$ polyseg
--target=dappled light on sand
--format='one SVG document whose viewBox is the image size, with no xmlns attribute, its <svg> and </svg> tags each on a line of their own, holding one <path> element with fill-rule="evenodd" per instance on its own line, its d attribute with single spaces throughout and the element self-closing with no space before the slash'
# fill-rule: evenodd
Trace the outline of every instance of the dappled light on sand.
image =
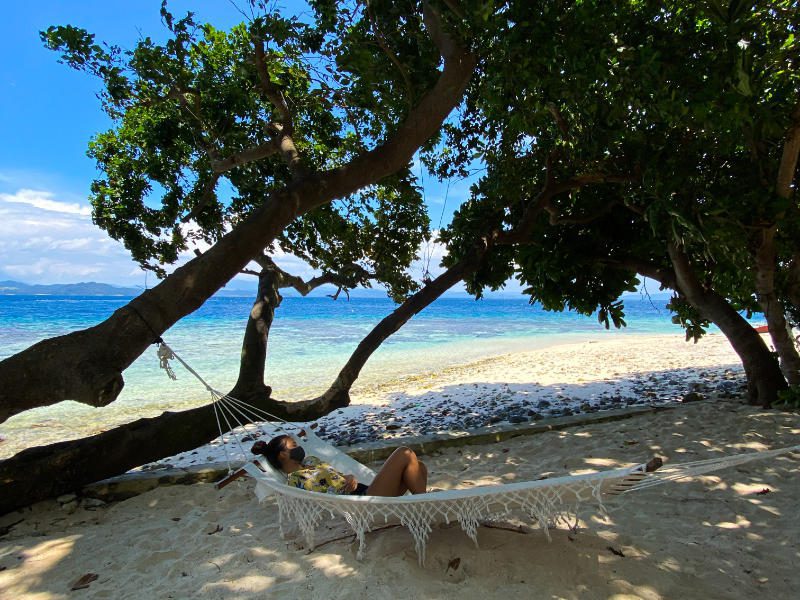
<svg viewBox="0 0 800 600">
<path fill-rule="evenodd" d="M 4 566 L 12 561 L 17 562 L 18 569 L 7 569 L 0 573 L 0 597 L 7 598 L 31 598 L 44 599 L 54 597 L 47 593 L 35 593 L 45 582 L 51 572 L 59 568 L 61 564 L 74 550 L 75 544 L 84 536 L 78 535 L 70 535 L 27 546 L 13 545 L 9 547 L 0 544 L 0 559 Z M 68 587 L 62 591 L 67 593 Z M 81 574 L 76 572 L 75 577 Z"/>
<path fill-rule="evenodd" d="M 797 587 L 797 503 L 800 496 L 800 463 L 795 455 L 787 455 L 624 495 L 607 505 L 608 513 L 581 511 L 574 530 L 575 520 L 550 528 L 551 543 L 537 525 L 514 520 L 491 522 L 479 528 L 477 549 L 457 524 L 434 527 L 428 542 L 426 566 L 419 567 L 411 535 L 400 526 L 367 533 L 365 560 L 355 560 L 357 543 L 344 520 L 322 520 L 312 552 L 296 528 L 288 527 L 286 540 L 279 535 L 275 501 L 256 504 L 250 480 L 240 480 L 218 492 L 209 485 L 163 487 L 118 504 L 67 514 L 52 502 L 16 516 L 25 519 L 0 540 L 0 589 L 12 589 L 18 598 L 66 599 L 70 585 L 83 574 L 98 573 L 88 590 L 97 598 L 135 598 L 142 588 L 157 598 L 209 597 L 244 598 L 283 597 L 316 599 L 366 597 L 382 589 L 391 597 L 450 598 L 488 600 L 502 591 L 503 597 L 580 598 L 789 598 Z M 430 471 L 429 487 L 441 489 L 469 488 L 615 468 L 662 456 L 666 464 L 731 455 L 755 440 L 769 449 L 797 444 L 800 415 L 778 411 L 760 411 L 732 401 L 697 404 L 622 420 L 516 438 L 492 444 L 441 449 L 423 457 Z"/>
</svg>

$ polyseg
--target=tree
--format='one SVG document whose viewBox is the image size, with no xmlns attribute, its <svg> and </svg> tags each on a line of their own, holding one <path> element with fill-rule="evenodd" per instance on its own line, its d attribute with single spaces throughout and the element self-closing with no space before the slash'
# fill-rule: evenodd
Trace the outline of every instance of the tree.
<svg viewBox="0 0 800 600">
<path fill-rule="evenodd" d="M 769 285 L 792 277 L 769 277 L 783 271 L 796 251 L 797 207 L 792 184 L 788 199 L 774 193 L 776 176 L 792 182 L 795 173 L 798 85 L 794 36 L 796 3 L 721 3 L 588 2 L 566 5 L 531 3 L 502 5 L 511 27 L 482 36 L 475 45 L 487 59 L 468 92 L 468 115 L 462 127 L 450 127 L 450 150 L 442 169 L 453 168 L 479 153 L 489 167 L 471 202 L 462 207 L 447 235 L 452 262 L 491 218 L 499 231 L 517 229 L 517 236 L 504 236 L 468 285 L 478 296 L 485 287 L 496 288 L 514 274 L 528 286 L 527 293 L 549 310 L 575 309 L 623 324 L 623 306 L 616 299 L 636 282 L 636 273 L 652 275 L 679 293 L 672 305 L 695 339 L 711 320 L 723 329 L 742 359 L 751 385 L 751 400 L 769 405 L 787 385 L 767 347 L 737 311 L 789 299 L 787 285 Z M 785 335 L 782 306 L 776 304 L 768 317 L 777 336 Z M 762 251 L 772 229 L 781 243 Z M 549 186 L 559 192 L 546 199 L 538 191 Z M 521 222 L 528 235 L 519 236 Z M 618 186 L 594 185 L 616 181 Z"/>
<path fill-rule="evenodd" d="M 196 308 L 274 242 L 286 243 L 303 224 L 296 221 L 341 199 L 344 206 L 356 205 L 353 194 L 406 169 L 415 151 L 433 137 L 461 97 L 475 65 L 474 56 L 458 41 L 457 18 L 427 2 L 387 2 L 350 6 L 315 1 L 316 19 L 312 27 L 268 13 L 226 35 L 207 25 L 195 28 L 191 14 L 177 22 L 163 7 L 161 12 L 173 36 L 163 47 L 146 38 L 131 52 L 95 44 L 92 35 L 71 26 L 50 29 L 45 35 L 48 44 L 62 51 L 65 62 L 100 76 L 106 88 L 101 95 L 106 110 L 120 122 L 116 129 L 96 137 L 91 148 L 106 176 L 92 185 L 95 220 L 126 245 L 136 258 L 158 272 L 197 236 L 213 243 L 212 248 L 179 268 L 95 327 L 44 341 L 0 362 L 0 421 L 26 409 L 70 399 L 101 407 L 114 400 L 123 387 L 122 371 L 171 325 Z M 141 420 L 87 439 L 25 451 L 1 463 L 6 510 L 57 494 L 149 461 L 196 446 L 211 431 L 174 436 L 164 447 L 164 428 L 173 423 L 184 431 L 196 421 L 208 430 L 210 407 L 201 407 L 188 417 Z M 268 401 L 262 408 L 288 419 L 304 419 L 325 409 L 320 403 Z M 392 211 L 401 215 L 404 201 L 389 191 L 371 193 L 385 208 L 366 217 L 376 229 L 384 226 Z M 226 205 L 214 192 L 224 174 L 237 193 Z M 389 252 L 394 236 L 407 236 L 413 225 L 399 220 L 395 231 L 379 240 Z M 330 80 L 313 78 L 315 65 L 322 63 Z M 138 445 L 135 453 L 118 450 L 131 442 Z M 153 194 L 162 196 L 160 208 L 153 207 Z M 298 234 L 296 239 L 311 243 L 313 236 Z M 368 52 L 369 43 L 383 53 Z"/>
<path fill-rule="evenodd" d="M 122 120 L 117 134 L 103 134 L 94 141 L 93 154 L 105 167 L 106 177 L 92 184 L 96 220 L 145 260 L 150 254 L 168 262 L 194 234 L 181 226 L 183 221 L 203 221 L 223 208 L 212 192 L 223 173 L 240 193 L 232 201 L 241 206 L 229 232 L 216 231 L 211 249 L 181 267 L 97 326 L 41 342 L 0 363 L 0 419 L 68 398 L 100 407 L 114 400 L 123 387 L 122 371 L 171 325 L 194 310 L 281 234 L 297 217 L 352 194 L 404 168 L 418 148 L 436 134 L 447 114 L 459 103 L 475 62 L 433 6 L 411 2 L 373 2 L 368 10 L 318 2 L 314 28 L 269 13 L 235 29 L 229 38 L 209 25 L 194 30 L 191 15 L 177 22 L 164 9 L 164 17 L 173 35 L 163 47 L 146 38 L 130 53 L 97 45 L 89 33 L 69 26 L 48 30 L 47 43 L 63 52 L 64 61 L 102 77 L 105 87 L 102 98 L 107 111 Z M 311 78 L 313 60 L 302 53 L 307 50 L 337 65 L 331 68 L 333 85 Z M 395 67 L 393 52 L 373 55 L 364 49 L 367 41 L 380 48 L 389 32 L 402 50 L 401 68 Z M 163 191 L 161 209 L 149 206 L 150 195 Z M 283 404 L 270 411 L 290 415 L 291 406 Z M 318 130 L 330 146 L 314 143 Z"/>
</svg>

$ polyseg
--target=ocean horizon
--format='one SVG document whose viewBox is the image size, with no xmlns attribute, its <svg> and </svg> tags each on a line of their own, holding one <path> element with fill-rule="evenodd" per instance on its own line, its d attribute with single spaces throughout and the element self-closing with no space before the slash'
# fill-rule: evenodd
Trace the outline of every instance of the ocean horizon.
<svg viewBox="0 0 800 600">
<path fill-rule="evenodd" d="M 664 306 L 666 297 L 625 297 L 627 328 L 606 330 L 594 316 L 544 311 L 523 297 L 489 297 L 477 301 L 469 297 L 441 297 L 383 343 L 366 364 L 353 391 L 364 390 L 413 375 L 420 375 L 493 356 L 593 338 L 604 339 L 610 336 L 667 334 L 684 335 Z M 396 306 L 389 298 L 357 297 L 333 299 L 326 297 L 284 297 L 270 332 L 266 379 L 277 399 L 291 401 L 313 398 L 326 390 L 363 337 Z M 95 408 L 70 401 L 25 412 L 0 425 L 0 437 L 28 446 L 97 433 L 118 424 L 172 410 L 193 408 L 209 401 L 207 390 L 178 364 L 173 364 L 178 380 L 172 382 L 161 368 L 153 345 L 124 372 L 125 387 L 117 400 L 106 407 Z M 244 297 L 214 297 L 163 334 L 164 340 L 217 390 L 227 392 L 236 381 L 243 334 L 253 299 Z M 0 295 L 0 360 L 9 357 L 39 341 L 95 325 L 129 301 L 132 296 L 100 296 Z M 8 455 L 8 443 L 0 444 L 0 456 Z"/>
</svg>

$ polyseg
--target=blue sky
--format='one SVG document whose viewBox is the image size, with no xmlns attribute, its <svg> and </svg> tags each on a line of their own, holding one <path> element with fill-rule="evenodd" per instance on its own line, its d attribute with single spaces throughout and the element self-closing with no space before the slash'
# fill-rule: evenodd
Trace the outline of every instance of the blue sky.
<svg viewBox="0 0 800 600">
<path fill-rule="evenodd" d="M 94 280 L 123 285 L 153 285 L 153 274 L 147 275 L 131 260 L 124 248 L 92 224 L 87 198 L 90 184 L 96 174 L 94 162 L 85 155 L 89 138 L 111 126 L 95 95 L 99 89 L 98 81 L 57 62 L 57 54 L 44 48 L 39 38 L 39 32 L 54 24 L 73 24 L 96 34 L 96 40 L 131 48 L 142 35 L 162 40 L 166 33 L 159 16 L 160 0 L 98 1 L 43 0 L 36 3 L 6 3 L 0 25 L 4 62 L 0 77 L 0 255 L 0 279 L 13 279 L 31 283 L 63 283 Z M 452 182 L 445 206 L 446 186 L 426 175 L 425 194 L 433 227 L 449 223 L 453 210 L 467 197 L 469 181 Z M 200 20 L 211 22 L 217 27 L 229 27 L 244 18 L 230 1 L 197 2 L 172 0 L 169 5 L 173 14 L 181 15 L 191 8 Z M 284 257 L 279 262 L 301 275 L 310 275 L 312 271 L 292 257 Z M 426 256 L 431 255 L 431 272 L 441 256 L 440 250 L 430 247 L 423 249 Z M 277 3 L 288 11 L 303 10 L 300 2 Z M 417 264 L 415 276 L 420 276 L 423 268 Z"/>
<path fill-rule="evenodd" d="M 94 281 L 144 288 L 155 284 L 154 274 L 144 272 L 131 260 L 125 248 L 92 224 L 87 198 L 90 184 L 97 174 L 94 162 L 85 155 L 89 138 L 111 126 L 96 97 L 99 82 L 58 62 L 57 54 L 44 48 L 38 33 L 51 25 L 71 24 L 95 33 L 97 42 L 105 41 L 131 48 L 142 35 L 159 40 L 167 36 L 159 14 L 160 0 L 105 0 L 41 0 L 35 3 L 6 3 L 0 23 L 0 37 L 4 59 L 0 77 L 0 280 L 10 279 L 31 283 L 68 283 Z M 425 175 L 425 196 L 433 228 L 449 224 L 454 210 L 468 197 L 471 180 L 451 181 L 449 186 Z M 199 20 L 227 28 L 243 20 L 241 14 L 230 0 L 204 1 L 172 0 L 168 6 L 176 16 L 193 9 Z M 443 249 L 428 243 L 421 250 L 422 259 L 412 266 L 412 275 L 420 279 L 427 264 L 435 277 Z M 312 276 L 311 268 L 292 256 L 276 257 L 282 267 L 304 277 Z M 306 9 L 300 0 L 285 0 L 275 4 L 293 14 Z M 253 277 L 239 276 L 229 286 L 237 288 L 254 288 Z M 517 295 L 521 289 L 516 281 L 509 282 L 505 293 Z"/>
</svg>

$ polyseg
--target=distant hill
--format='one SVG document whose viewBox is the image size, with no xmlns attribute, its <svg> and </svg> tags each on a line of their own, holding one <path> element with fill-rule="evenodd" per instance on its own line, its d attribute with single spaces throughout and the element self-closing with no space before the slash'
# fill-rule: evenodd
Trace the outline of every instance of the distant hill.
<svg viewBox="0 0 800 600">
<path fill-rule="evenodd" d="M 134 288 L 121 287 L 97 282 L 83 282 L 71 284 L 49 284 L 45 285 L 35 284 L 28 284 L 16 281 L 0 281 L 0 294 L 7 295 L 70 295 L 93 296 L 125 296 L 138 295 L 141 291 Z"/>
<path fill-rule="evenodd" d="M 138 288 L 116 286 L 108 284 L 95 282 L 83 282 L 71 284 L 28 284 L 16 281 L 0 281 L 0 295 L 52 295 L 75 296 L 138 296 L 143 290 Z M 216 293 L 220 296 L 251 296 L 254 291 L 231 289 L 223 289 Z"/>
</svg>

